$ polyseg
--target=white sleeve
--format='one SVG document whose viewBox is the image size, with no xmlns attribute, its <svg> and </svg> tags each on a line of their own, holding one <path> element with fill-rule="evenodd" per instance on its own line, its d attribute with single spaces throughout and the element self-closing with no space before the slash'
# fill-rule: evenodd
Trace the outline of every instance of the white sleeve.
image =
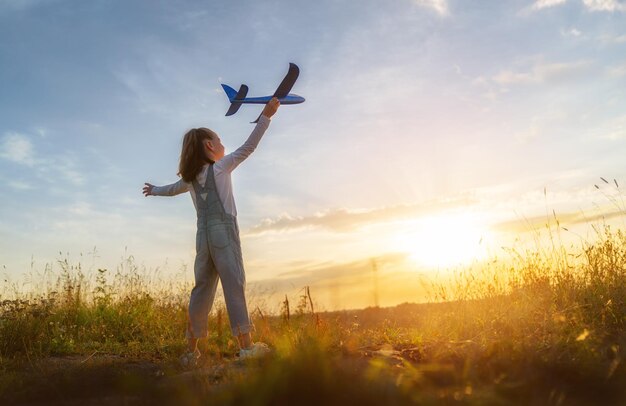
<svg viewBox="0 0 626 406">
<path fill-rule="evenodd" d="M 173 196 L 189 191 L 189 184 L 182 179 L 172 184 L 167 185 L 163 186 L 154 186 L 152 190 L 152 195 L 163 196 Z"/>
<path fill-rule="evenodd" d="M 255 150 L 268 127 L 271 121 L 268 117 L 261 115 L 257 124 L 248 138 L 238 149 L 219 160 L 217 164 L 226 172 L 231 172 Z"/>
</svg>

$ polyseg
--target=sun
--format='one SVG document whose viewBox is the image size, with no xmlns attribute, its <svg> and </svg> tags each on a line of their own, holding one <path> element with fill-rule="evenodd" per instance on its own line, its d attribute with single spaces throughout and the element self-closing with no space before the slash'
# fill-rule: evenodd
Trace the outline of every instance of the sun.
<svg viewBox="0 0 626 406">
<path fill-rule="evenodd" d="M 470 213 L 452 213 L 450 214 L 421 218 L 406 224 L 403 231 L 396 234 L 393 239 L 396 249 L 409 253 L 409 259 L 419 265 L 434 268 L 443 268 L 466 264 L 474 260 L 482 259 L 487 255 L 484 241 L 488 235 L 488 228 L 482 225 L 480 219 Z"/>
</svg>

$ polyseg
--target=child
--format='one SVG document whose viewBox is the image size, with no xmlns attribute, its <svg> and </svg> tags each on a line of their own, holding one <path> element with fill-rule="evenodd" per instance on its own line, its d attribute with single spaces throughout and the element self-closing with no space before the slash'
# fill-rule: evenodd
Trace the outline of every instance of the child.
<svg viewBox="0 0 626 406">
<path fill-rule="evenodd" d="M 197 346 L 198 339 L 207 337 L 208 315 L 213 303 L 219 277 L 221 280 L 232 333 L 237 337 L 240 347 L 239 358 L 258 357 L 270 351 L 266 343 L 252 343 L 251 332 L 254 328 L 250 321 L 245 298 L 245 275 L 242 258 L 236 209 L 232 191 L 231 172 L 254 151 L 281 103 L 273 97 L 263 111 L 258 123 L 245 143 L 231 154 L 225 155 L 225 150 L 218 135 L 205 127 L 189 130 L 184 136 L 179 167 L 180 180 L 176 183 L 160 187 L 145 183 L 143 190 L 144 196 L 172 196 L 189 191 L 197 212 L 196 258 L 194 267 L 195 285 L 191 292 L 189 307 L 189 320 L 186 335 L 188 342 L 188 351 L 179 359 L 184 366 L 196 366 L 200 353 Z"/>
</svg>

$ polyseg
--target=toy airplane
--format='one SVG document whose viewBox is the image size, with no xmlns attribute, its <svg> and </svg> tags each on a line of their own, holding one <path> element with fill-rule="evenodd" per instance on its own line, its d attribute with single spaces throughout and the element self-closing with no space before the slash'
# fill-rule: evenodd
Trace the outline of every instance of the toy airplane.
<svg viewBox="0 0 626 406">
<path fill-rule="evenodd" d="M 294 104 L 298 104 L 306 101 L 303 97 L 289 93 L 299 75 L 299 67 L 295 64 L 290 62 L 288 72 L 272 96 L 246 98 L 248 87 L 243 83 L 238 91 L 227 85 L 221 84 L 231 103 L 230 107 L 227 111 L 226 116 L 234 115 L 243 104 L 267 104 L 273 97 L 277 97 L 281 105 Z M 251 123 L 257 123 L 260 116 L 258 118 Z"/>
</svg>

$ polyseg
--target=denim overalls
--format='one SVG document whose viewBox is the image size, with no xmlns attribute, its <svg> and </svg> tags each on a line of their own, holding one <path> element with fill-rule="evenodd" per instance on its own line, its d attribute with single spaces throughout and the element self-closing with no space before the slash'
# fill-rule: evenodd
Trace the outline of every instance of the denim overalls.
<svg viewBox="0 0 626 406">
<path fill-rule="evenodd" d="M 205 185 L 201 186 L 195 178 L 192 182 L 196 197 L 197 221 L 196 250 L 196 257 L 194 267 L 195 285 L 192 290 L 189 305 L 189 324 L 187 332 L 187 338 L 201 338 L 207 336 L 208 315 L 211 309 L 215 296 L 218 280 L 221 279 L 225 300 L 232 332 L 236 336 L 250 332 L 254 327 L 250 322 L 245 295 L 245 275 L 237 222 L 235 217 L 226 213 L 217 192 L 214 176 L 213 163 L 208 167 Z"/>
</svg>

